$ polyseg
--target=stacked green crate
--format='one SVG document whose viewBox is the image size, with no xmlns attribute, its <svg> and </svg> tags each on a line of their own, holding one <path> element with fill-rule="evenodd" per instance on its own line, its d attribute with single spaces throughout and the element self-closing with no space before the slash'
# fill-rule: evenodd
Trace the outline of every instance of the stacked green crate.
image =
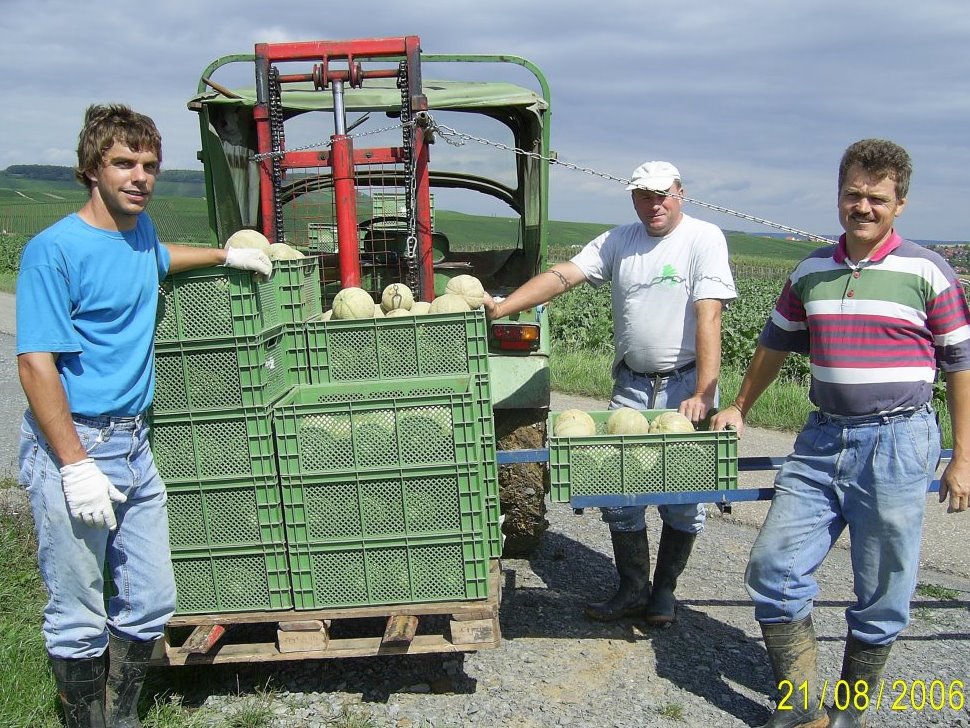
<svg viewBox="0 0 970 728">
<path fill-rule="evenodd" d="M 249 272 L 220 268 L 209 268 L 173 275 L 162 284 L 155 347 L 156 389 L 152 415 L 152 446 L 157 466 L 167 486 L 171 548 L 178 592 L 177 612 L 236 611 L 292 608 L 292 600 L 276 456 L 273 442 L 271 405 L 308 378 L 302 321 L 320 314 L 320 298 L 316 258 L 275 262 L 273 276 L 265 282 Z"/>
<path fill-rule="evenodd" d="M 311 385 L 297 388 L 274 407 L 276 443 L 296 609 L 304 609 L 476 599 L 486 598 L 488 566 L 492 553 L 488 525 L 490 515 L 484 454 L 489 443 L 494 450 L 488 382 L 484 316 L 477 313 L 344 321 L 310 320 L 306 325 Z"/>
<path fill-rule="evenodd" d="M 306 323 L 306 331 L 311 384 L 334 384 L 344 382 L 396 381 L 417 378 L 463 375 L 472 376 L 475 395 L 475 414 L 482 431 L 480 459 L 487 515 L 485 525 L 490 556 L 495 559 L 501 555 L 500 508 L 495 434 L 489 382 L 487 328 L 483 311 L 464 313 L 436 314 L 400 318 L 339 321 L 312 319 Z"/>
</svg>

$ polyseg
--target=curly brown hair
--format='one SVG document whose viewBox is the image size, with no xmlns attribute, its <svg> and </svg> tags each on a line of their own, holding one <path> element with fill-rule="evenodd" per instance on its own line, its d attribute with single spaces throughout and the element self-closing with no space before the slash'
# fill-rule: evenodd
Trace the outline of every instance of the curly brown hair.
<svg viewBox="0 0 970 728">
<path fill-rule="evenodd" d="M 879 177 L 889 177 L 894 181 L 897 200 L 905 199 L 908 193 L 912 170 L 912 162 L 909 154 L 903 147 L 891 141 L 882 139 L 863 139 L 850 145 L 844 152 L 839 166 L 838 183 L 838 190 L 841 194 L 847 171 L 852 165 L 859 165 L 866 173 Z"/>
<path fill-rule="evenodd" d="M 148 116 L 135 112 L 128 106 L 121 104 L 90 105 L 85 114 L 83 127 L 79 135 L 77 151 L 78 163 L 74 171 L 76 179 L 90 190 L 93 184 L 88 175 L 101 167 L 106 153 L 116 142 L 124 144 L 136 152 L 153 151 L 161 164 L 161 136 L 153 120 Z"/>
</svg>

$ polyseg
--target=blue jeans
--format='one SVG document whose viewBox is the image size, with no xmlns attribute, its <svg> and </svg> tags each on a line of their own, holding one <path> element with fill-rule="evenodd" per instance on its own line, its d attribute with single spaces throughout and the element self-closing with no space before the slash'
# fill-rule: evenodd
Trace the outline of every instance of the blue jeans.
<svg viewBox="0 0 970 728">
<path fill-rule="evenodd" d="M 648 377 L 633 372 L 622 364 L 616 375 L 609 409 L 617 409 L 624 406 L 639 409 L 649 409 L 651 398 L 654 394 L 654 409 L 677 408 L 683 400 L 693 396 L 696 386 L 696 369 L 681 373 L 677 373 L 661 381 L 655 392 L 655 382 Z M 657 506 L 663 522 L 676 530 L 697 534 L 703 530 L 706 518 L 705 504 L 669 504 Z M 645 529 L 645 506 L 601 507 L 601 519 L 609 525 L 610 532 L 631 532 Z"/>
<path fill-rule="evenodd" d="M 778 473 L 770 509 L 751 552 L 745 578 L 748 591 L 755 604 L 756 620 L 766 623 L 797 621 L 809 615 L 819 588 L 813 575 L 847 525 L 850 533 L 850 550 L 856 603 L 845 610 L 849 630 L 859 641 L 874 645 L 890 644 L 909 622 L 909 602 L 916 584 L 926 493 L 941 455 L 940 435 L 934 412 L 927 405 L 911 414 L 846 419 L 813 412 L 795 442 L 794 450 Z"/>
<path fill-rule="evenodd" d="M 22 421 L 20 448 L 20 483 L 27 490 L 34 518 L 40 571 L 50 599 L 44 610 L 43 633 L 49 655 L 58 658 L 84 658 L 100 656 L 107 647 L 109 627 L 113 634 L 132 641 L 152 640 L 162 636 L 164 626 L 174 613 L 176 592 L 169 547 L 166 492 L 148 446 L 148 429 L 142 418 L 74 417 L 75 428 L 87 453 L 128 500 L 114 506 L 118 526 L 115 532 L 89 527 L 71 518 L 64 496 L 58 463 L 52 458 L 50 448 L 29 410 Z M 104 605 L 104 570 L 106 562 L 117 594 Z"/>
</svg>

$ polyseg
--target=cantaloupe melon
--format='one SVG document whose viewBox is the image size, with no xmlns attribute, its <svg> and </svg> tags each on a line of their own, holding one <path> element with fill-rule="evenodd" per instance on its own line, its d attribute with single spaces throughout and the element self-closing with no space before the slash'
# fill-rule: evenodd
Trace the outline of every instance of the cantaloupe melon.
<svg viewBox="0 0 970 728">
<path fill-rule="evenodd" d="M 261 250 L 269 256 L 272 246 L 264 235 L 260 231 L 249 229 L 242 229 L 232 234 L 227 240 L 224 247 L 229 248 L 253 248 Z"/>
<path fill-rule="evenodd" d="M 282 260 L 290 260 L 305 258 L 305 254 L 285 243 L 277 243 L 271 245 L 268 254 L 271 260 L 275 261 Z"/>
<path fill-rule="evenodd" d="M 650 425 L 648 421 L 641 411 L 627 407 L 622 407 L 611 412 L 606 423 L 606 429 L 608 434 L 615 435 L 631 435 L 648 434 L 650 429 Z"/>
<path fill-rule="evenodd" d="M 662 474 L 660 468 L 662 464 L 661 447 L 632 447 L 625 450 L 625 462 L 627 467 L 636 473 L 639 477 L 658 480 Z"/>
<path fill-rule="evenodd" d="M 446 293 L 436 298 L 432 301 L 429 309 L 429 313 L 449 313 L 466 312 L 470 310 L 468 305 L 464 298 L 455 294 Z"/>
<path fill-rule="evenodd" d="M 567 437 L 590 436 L 596 434 L 596 427 L 595 422 L 589 414 L 579 409 L 569 409 L 562 412 L 558 415 L 554 424 L 554 435 L 558 437 Z"/>
<path fill-rule="evenodd" d="M 415 301 L 410 310 L 411 313 L 415 315 L 422 315 L 426 314 L 430 312 L 430 302 L 422 301 Z"/>
<path fill-rule="evenodd" d="M 474 276 L 467 274 L 462 274 L 453 278 L 447 283 L 445 293 L 457 295 L 463 298 L 467 303 L 469 310 L 474 310 L 482 306 L 484 295 L 484 289 L 482 283 Z"/>
<path fill-rule="evenodd" d="M 383 289 L 381 300 L 381 307 L 386 312 L 396 309 L 410 310 L 414 302 L 414 298 L 412 292 L 409 287 L 402 283 L 392 283 Z"/>
<path fill-rule="evenodd" d="M 660 414 L 650 422 L 650 434 L 669 433 L 691 433 L 695 431 L 692 423 L 688 418 L 676 411 L 671 411 Z"/>
<path fill-rule="evenodd" d="M 338 292 L 334 298 L 333 305 L 333 319 L 340 320 L 370 318 L 374 316 L 375 304 L 369 293 L 361 288 L 353 287 L 347 287 Z"/>
</svg>

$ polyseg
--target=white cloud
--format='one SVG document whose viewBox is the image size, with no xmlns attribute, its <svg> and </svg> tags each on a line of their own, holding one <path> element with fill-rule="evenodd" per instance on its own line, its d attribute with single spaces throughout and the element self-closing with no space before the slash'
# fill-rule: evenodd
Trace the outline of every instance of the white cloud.
<svg viewBox="0 0 970 728">
<path fill-rule="evenodd" d="M 965 132 L 970 100 L 964 55 L 970 16 L 955 0 L 929 0 L 913 5 L 826 0 L 804 3 L 751 0 L 658 7 L 629 0 L 604 0 L 596 4 L 567 0 L 554 4 L 500 0 L 328 3 L 293 0 L 272 4 L 252 0 L 200 2 L 185 0 L 137 4 L 112 0 L 6 0 L 0 61 L 8 71 L 0 80 L 5 105 L 0 111 L 0 166 L 32 162 L 71 163 L 80 118 L 87 104 L 109 100 L 126 102 L 154 117 L 164 135 L 166 167 L 197 168 L 198 119 L 184 107 L 206 65 L 218 56 L 252 52 L 254 42 L 418 35 L 428 53 L 506 53 L 524 56 L 545 70 L 553 93 L 553 145 L 562 159 L 621 177 L 646 158 L 667 158 L 679 165 L 697 198 L 793 226 L 830 233 L 837 229 L 834 207 L 835 173 L 841 150 L 857 138 L 882 135 L 905 144 L 914 158 L 914 184 L 900 231 L 917 238 L 969 239 L 963 211 L 970 188 L 970 143 Z M 623 222 L 631 217 L 627 195 L 614 183 L 566 170 L 553 170 L 550 207 L 554 218 Z M 740 220 L 717 218 L 724 227 L 757 228 Z"/>
</svg>

